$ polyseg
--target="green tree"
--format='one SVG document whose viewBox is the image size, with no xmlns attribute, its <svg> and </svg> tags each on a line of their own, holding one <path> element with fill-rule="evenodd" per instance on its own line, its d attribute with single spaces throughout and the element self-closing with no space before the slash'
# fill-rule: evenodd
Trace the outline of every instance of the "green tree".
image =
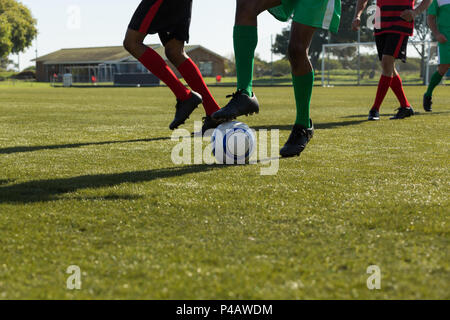
<svg viewBox="0 0 450 320">
<path fill-rule="evenodd" d="M 0 57 L 3 57 L 11 53 L 19 53 L 23 51 L 31 45 L 33 40 L 37 36 L 36 21 L 32 16 L 31 11 L 25 6 L 16 0 L 0 0 Z"/>
<path fill-rule="evenodd" d="M 12 49 L 11 32 L 11 27 L 7 20 L 5 16 L 1 15 L 0 16 L 0 58 L 4 58 L 5 57 L 10 53 Z"/>
<path fill-rule="evenodd" d="M 7 70 L 9 65 L 14 65 L 14 61 L 11 60 L 7 57 L 1 57 L 0 60 L 0 70 Z"/>
</svg>

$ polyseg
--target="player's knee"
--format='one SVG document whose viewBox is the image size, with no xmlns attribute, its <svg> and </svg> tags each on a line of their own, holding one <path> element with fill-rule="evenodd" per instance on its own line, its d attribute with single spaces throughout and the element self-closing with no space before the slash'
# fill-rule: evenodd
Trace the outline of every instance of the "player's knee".
<svg viewBox="0 0 450 320">
<path fill-rule="evenodd" d="M 450 67 L 450 64 L 441 64 L 440 66 L 439 64 L 438 70 L 440 74 L 440 75 L 444 76 L 448 71 Z"/>
<path fill-rule="evenodd" d="M 183 60 L 184 58 L 184 53 L 182 48 L 176 47 L 169 46 L 165 47 L 165 53 L 168 60 L 175 65 L 178 65 L 180 60 Z"/>
<path fill-rule="evenodd" d="M 391 76 L 394 74 L 394 64 L 388 59 L 383 59 L 382 62 L 382 70 L 384 75 Z"/>
<path fill-rule="evenodd" d="M 288 57 L 291 64 L 295 64 L 306 59 L 308 59 L 308 48 L 301 43 L 290 42 L 288 49 Z"/>
<path fill-rule="evenodd" d="M 132 53 L 136 50 L 137 44 L 134 40 L 128 37 L 126 37 L 123 42 L 123 46 L 128 52 Z"/>
<path fill-rule="evenodd" d="M 258 14 L 258 1 L 252 0 L 237 0 L 237 6 L 236 13 L 237 11 L 237 16 L 241 18 L 249 18 L 253 17 Z"/>
</svg>

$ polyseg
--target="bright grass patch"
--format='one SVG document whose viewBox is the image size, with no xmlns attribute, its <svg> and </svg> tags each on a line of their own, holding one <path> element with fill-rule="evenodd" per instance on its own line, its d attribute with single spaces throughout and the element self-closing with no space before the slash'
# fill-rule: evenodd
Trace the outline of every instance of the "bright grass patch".
<svg viewBox="0 0 450 320">
<path fill-rule="evenodd" d="M 139 89 L 72 89 L 18 86 L 13 88 L 2 86 L 0 92 L 0 299 L 49 298 L 243 299 L 430 298 L 449 299 L 450 268 L 449 257 L 449 182 L 450 90 L 440 86 L 435 93 L 433 114 L 423 112 L 421 104 L 424 87 L 406 87 L 408 97 L 419 114 L 403 121 L 388 121 L 398 103 L 390 92 L 381 110 L 382 118 L 380 122 L 366 122 L 367 114 L 375 93 L 376 87 L 315 88 L 311 107 L 317 133 L 300 158 L 281 160 L 278 175 L 260 176 L 261 165 L 233 166 L 173 165 L 170 156 L 174 146 L 168 126 L 172 119 L 175 102 L 167 88 Z M 255 88 L 262 107 L 259 115 L 240 119 L 254 128 L 280 129 L 280 148 L 288 137 L 295 114 L 292 88 Z M 82 290 L 66 290 L 66 270 L 69 265 L 79 265 L 82 272 Z M 368 290 L 366 268 L 377 264 L 382 271 L 381 290 Z M 221 105 L 233 88 L 212 88 Z M 184 127 L 193 130 L 193 120 L 200 120 L 203 112 L 200 108 Z"/>
</svg>

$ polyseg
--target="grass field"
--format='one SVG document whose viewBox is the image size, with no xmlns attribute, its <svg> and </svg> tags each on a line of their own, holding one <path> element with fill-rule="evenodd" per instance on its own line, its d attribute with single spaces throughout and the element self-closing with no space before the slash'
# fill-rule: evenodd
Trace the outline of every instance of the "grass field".
<svg viewBox="0 0 450 320">
<path fill-rule="evenodd" d="M 78 299 L 90 298 L 173 299 L 317 299 L 450 298 L 449 219 L 449 180 L 450 90 L 444 87 L 437 88 L 433 114 L 424 114 L 420 105 L 424 87 L 407 87 L 406 91 L 419 114 L 404 121 L 389 121 L 388 117 L 398 105 L 391 92 L 382 108 L 383 119 L 378 122 L 366 122 L 366 116 L 376 88 L 315 88 L 311 113 L 316 125 L 316 135 L 300 158 L 281 159 L 278 175 L 260 176 L 261 164 L 241 166 L 173 165 L 170 156 L 175 144 L 167 127 L 172 118 L 174 101 L 167 88 L 139 89 L 59 89 L 44 87 L 3 87 L 0 92 L 0 299 L 47 298 Z M 256 88 L 262 107 L 260 115 L 242 119 L 254 128 L 280 129 L 280 146 L 287 139 L 295 112 L 291 88 Z M 66 289 L 68 265 L 78 265 L 82 272 L 82 289 L 73 291 Z M 378 265 L 381 270 L 381 290 L 367 290 L 368 265 Z M 229 88 L 212 88 L 222 105 Z M 192 131 L 194 120 L 201 120 L 202 113 L 199 109 L 185 127 Z"/>
</svg>

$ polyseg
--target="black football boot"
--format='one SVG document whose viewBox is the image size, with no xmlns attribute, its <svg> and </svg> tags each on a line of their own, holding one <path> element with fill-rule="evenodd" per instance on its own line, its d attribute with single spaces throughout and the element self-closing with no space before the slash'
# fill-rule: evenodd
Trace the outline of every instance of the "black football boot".
<svg viewBox="0 0 450 320">
<path fill-rule="evenodd" d="M 414 115 L 414 111 L 412 107 L 407 108 L 405 107 L 401 107 L 396 110 L 398 110 L 397 114 L 390 118 L 391 120 L 402 119 L 409 117 Z"/>
<path fill-rule="evenodd" d="M 217 128 L 220 124 L 224 122 L 225 121 L 217 120 L 213 119 L 211 116 L 207 116 L 203 118 L 202 135 L 204 135 L 207 130 Z"/>
<path fill-rule="evenodd" d="M 426 112 L 432 112 L 432 106 L 433 102 L 432 101 L 432 97 L 429 97 L 425 95 L 423 97 L 423 107 Z"/>
<path fill-rule="evenodd" d="M 259 113 L 259 104 L 257 99 L 254 94 L 250 97 L 242 92 L 242 90 L 239 90 L 226 98 L 231 97 L 231 101 L 223 108 L 219 110 L 212 115 L 212 118 L 216 120 L 227 121 L 231 120 L 243 115 L 250 115 L 254 113 Z"/>
<path fill-rule="evenodd" d="M 201 95 L 191 90 L 191 97 L 184 101 L 177 101 L 176 107 L 176 111 L 174 119 L 169 126 L 170 130 L 176 129 L 186 121 L 192 113 L 198 106 L 198 105 L 202 103 L 202 99 Z"/>
<path fill-rule="evenodd" d="M 297 124 L 294 125 L 291 133 L 286 143 L 280 151 L 280 155 L 283 157 L 288 157 L 299 156 L 300 154 L 305 148 L 308 143 L 312 138 L 314 134 L 314 126 L 311 120 L 311 128 L 306 128 L 301 125 Z"/>
<path fill-rule="evenodd" d="M 369 113 L 368 120 L 371 121 L 375 121 L 380 120 L 380 116 L 378 111 L 374 109 L 371 109 Z"/>
</svg>

